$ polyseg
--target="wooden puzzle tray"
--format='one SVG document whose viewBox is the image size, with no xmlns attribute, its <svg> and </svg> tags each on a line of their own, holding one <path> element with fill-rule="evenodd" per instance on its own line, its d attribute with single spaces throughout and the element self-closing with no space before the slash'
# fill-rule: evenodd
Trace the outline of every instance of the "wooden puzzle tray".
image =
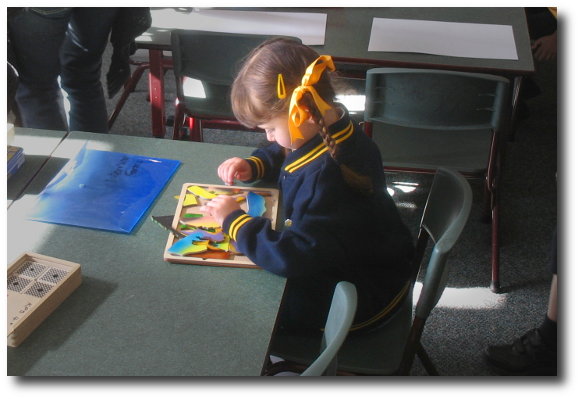
<svg viewBox="0 0 580 399">
<path fill-rule="evenodd" d="M 202 184 L 198 183 L 185 183 L 182 187 L 171 228 L 181 237 L 177 237 L 173 232 L 169 234 L 164 254 L 164 260 L 173 263 L 193 264 L 217 266 L 254 268 L 258 267 L 247 257 L 238 251 L 234 244 L 212 217 L 202 215 L 199 209 L 215 195 L 232 195 L 240 204 L 241 208 L 252 216 L 261 216 L 270 219 L 274 228 L 278 209 L 279 193 L 278 189 L 273 189 L 250 187 Z"/>
</svg>

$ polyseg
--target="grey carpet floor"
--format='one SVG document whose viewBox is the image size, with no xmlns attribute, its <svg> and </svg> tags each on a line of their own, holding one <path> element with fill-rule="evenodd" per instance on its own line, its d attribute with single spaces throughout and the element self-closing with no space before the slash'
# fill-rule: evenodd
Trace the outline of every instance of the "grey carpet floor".
<svg viewBox="0 0 580 399">
<path fill-rule="evenodd" d="M 502 169 L 501 194 L 501 272 L 502 292 L 495 294 L 489 290 L 490 274 L 490 225 L 481 221 L 483 185 L 482 181 L 472 181 L 474 202 L 470 219 L 461 238 L 448 261 L 451 266 L 448 288 L 427 323 L 423 337 L 423 344 L 443 376 L 488 376 L 496 374 L 484 361 L 483 351 L 487 345 L 510 342 L 530 329 L 539 325 L 545 316 L 551 276 L 546 267 L 548 246 L 553 232 L 556 227 L 558 202 L 556 173 L 558 165 L 557 115 L 557 66 L 553 63 L 539 63 L 534 79 L 542 90 L 541 94 L 527 101 L 530 112 L 528 117 L 519 123 L 514 141 L 508 142 Z M 432 177 L 407 174 L 389 174 L 386 179 L 394 192 L 393 196 L 405 220 L 414 232 L 417 228 Z M 147 76 L 144 76 L 130 97 L 112 129 L 111 134 L 151 137 L 150 109 L 147 100 Z M 205 133 L 205 140 L 209 142 L 256 146 L 263 145 L 265 138 L 263 134 L 255 133 L 210 130 Z M 169 70 L 165 76 L 167 116 L 172 116 L 175 96 L 175 85 L 173 73 Z M 413 376 L 427 374 L 417 360 L 412 371 Z M 414 191 L 405 193 L 398 181 L 417 185 Z M 560 375 L 565 375 L 563 356 L 563 343 L 560 347 Z M 118 100 L 117 96 L 107 103 L 111 111 Z M 166 139 L 171 139 L 171 127 L 167 127 Z M 108 57 L 104 54 L 105 72 Z M 137 58 L 146 55 L 139 52 Z"/>
</svg>

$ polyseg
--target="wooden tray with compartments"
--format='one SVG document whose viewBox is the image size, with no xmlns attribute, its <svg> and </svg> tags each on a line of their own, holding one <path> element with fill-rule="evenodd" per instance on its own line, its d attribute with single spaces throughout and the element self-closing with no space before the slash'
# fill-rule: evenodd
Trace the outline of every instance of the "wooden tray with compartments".
<svg viewBox="0 0 580 399">
<path fill-rule="evenodd" d="M 34 253 L 25 253 L 8 267 L 7 286 L 8 346 L 15 347 L 19 345 L 81 284 L 81 270 L 79 264 Z"/>
<path fill-rule="evenodd" d="M 263 198 L 265 210 L 261 216 L 271 220 L 274 228 L 278 210 L 279 191 L 275 189 L 237 186 L 213 185 L 194 183 L 185 183 L 182 188 L 172 225 L 172 228 L 178 232 L 183 232 L 185 228 L 192 229 L 183 223 L 187 215 L 201 215 L 199 208 L 210 200 L 203 195 L 193 194 L 198 190 L 215 195 L 231 195 L 235 197 L 244 211 L 248 212 L 248 205 L 247 196 L 257 194 Z M 257 268 L 255 264 L 247 257 L 236 250 L 234 246 L 230 245 L 230 251 L 218 251 L 210 250 L 199 253 L 187 255 L 178 255 L 168 250 L 179 240 L 172 232 L 167 239 L 164 255 L 164 260 L 173 263 L 234 267 Z M 197 203 L 192 205 L 188 203 L 193 195 Z M 205 215 L 205 220 L 214 219 Z M 220 231 L 222 227 L 216 227 L 215 230 Z"/>
</svg>

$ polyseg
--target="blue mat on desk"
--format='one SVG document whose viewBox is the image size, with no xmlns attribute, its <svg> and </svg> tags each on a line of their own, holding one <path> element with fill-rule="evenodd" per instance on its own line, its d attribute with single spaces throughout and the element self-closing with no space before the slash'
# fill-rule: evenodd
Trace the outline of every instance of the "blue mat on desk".
<svg viewBox="0 0 580 399">
<path fill-rule="evenodd" d="M 29 219 L 51 223 L 70 225 L 126 233 L 130 233 L 163 189 L 180 165 L 181 161 L 122 153 L 87 149 L 83 147 L 75 157 L 71 159 L 39 195 L 38 201 Z"/>
</svg>

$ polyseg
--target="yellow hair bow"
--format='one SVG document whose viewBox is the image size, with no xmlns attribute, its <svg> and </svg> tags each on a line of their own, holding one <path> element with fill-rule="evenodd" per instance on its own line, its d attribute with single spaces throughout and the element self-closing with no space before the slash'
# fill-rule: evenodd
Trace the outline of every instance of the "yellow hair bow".
<svg viewBox="0 0 580 399">
<path fill-rule="evenodd" d="M 327 69 L 334 71 L 335 67 L 331 57 L 327 55 L 322 55 L 308 66 L 302 79 L 301 85 L 295 88 L 292 94 L 289 110 L 289 127 L 291 143 L 298 138 L 304 138 L 298 127 L 311 116 L 307 108 L 299 103 L 304 93 L 308 92 L 311 94 L 318 109 L 322 115 L 328 110 L 333 108 L 323 100 L 312 85 L 318 82 L 323 72 Z"/>
</svg>

